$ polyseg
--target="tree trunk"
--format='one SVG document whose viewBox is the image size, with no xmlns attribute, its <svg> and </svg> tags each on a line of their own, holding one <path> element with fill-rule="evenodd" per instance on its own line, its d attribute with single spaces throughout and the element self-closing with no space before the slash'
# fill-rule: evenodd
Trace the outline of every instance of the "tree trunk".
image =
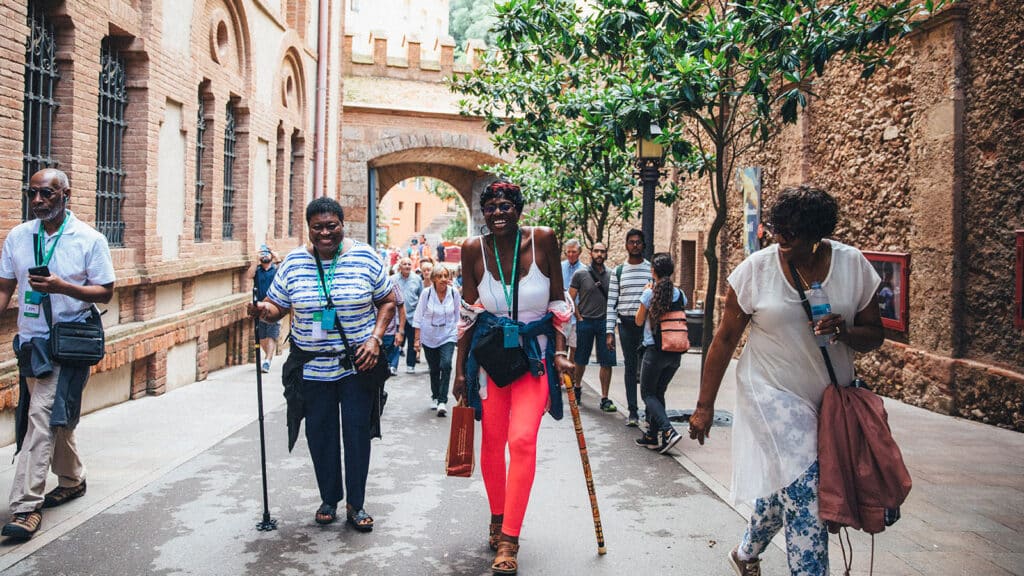
<svg viewBox="0 0 1024 576">
<path fill-rule="evenodd" d="M 705 259 L 708 265 L 708 280 L 706 293 L 702 331 L 702 339 L 701 380 L 703 376 L 704 362 L 713 337 L 714 323 L 714 314 L 717 301 L 719 266 L 718 250 L 719 236 L 726 223 L 728 211 L 725 173 L 723 173 L 725 164 L 725 146 L 716 144 L 716 169 L 713 177 L 714 187 L 712 194 L 717 200 L 717 207 L 715 217 L 709 230 L 707 241 L 704 252 Z"/>
</svg>

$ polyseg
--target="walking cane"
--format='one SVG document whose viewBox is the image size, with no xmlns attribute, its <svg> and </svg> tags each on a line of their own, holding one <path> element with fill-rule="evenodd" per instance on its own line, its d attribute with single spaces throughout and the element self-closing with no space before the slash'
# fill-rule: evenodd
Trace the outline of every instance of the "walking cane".
<svg viewBox="0 0 1024 576">
<path fill-rule="evenodd" d="M 258 313 L 254 320 L 254 338 L 256 345 L 256 363 L 258 410 L 262 479 L 263 501 L 263 512 L 262 521 L 255 526 L 258 531 L 272 531 L 277 529 L 277 521 L 270 517 L 268 497 L 266 456 L 262 380 L 262 370 L 261 351 L 258 332 L 259 318 Z M 253 305 L 258 304 L 258 289 L 254 274 L 253 297 Z"/>
<path fill-rule="evenodd" d="M 594 483 L 586 443 L 584 436 L 576 397 L 572 380 L 568 375 L 563 375 L 563 382 L 566 388 L 582 463 L 591 506 L 599 555 L 607 554 Z"/>
</svg>

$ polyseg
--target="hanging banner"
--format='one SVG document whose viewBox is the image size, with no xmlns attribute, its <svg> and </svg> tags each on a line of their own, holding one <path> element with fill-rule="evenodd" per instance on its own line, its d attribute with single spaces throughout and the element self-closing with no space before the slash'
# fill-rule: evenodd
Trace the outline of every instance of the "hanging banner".
<svg viewBox="0 0 1024 576">
<path fill-rule="evenodd" d="M 743 201 L 744 249 L 745 256 L 748 256 L 761 248 L 761 185 L 762 169 L 758 167 L 746 167 L 737 169 L 737 187 L 741 193 Z"/>
</svg>

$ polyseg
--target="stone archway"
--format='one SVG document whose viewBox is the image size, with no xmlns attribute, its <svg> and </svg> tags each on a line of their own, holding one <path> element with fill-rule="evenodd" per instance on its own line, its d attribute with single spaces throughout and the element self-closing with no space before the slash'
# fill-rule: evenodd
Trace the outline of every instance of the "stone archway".
<svg viewBox="0 0 1024 576">
<path fill-rule="evenodd" d="M 453 186 L 470 209 L 470 230 L 476 230 L 482 221 L 476 201 L 482 189 L 494 177 L 479 166 L 505 163 L 507 158 L 495 149 L 480 120 L 452 114 L 387 110 L 366 106 L 346 106 L 342 140 L 342 174 L 339 198 L 346 210 L 346 226 L 351 236 L 370 240 L 370 221 L 376 218 L 375 209 L 382 196 L 395 184 L 407 178 L 426 177 L 441 180 Z"/>
</svg>

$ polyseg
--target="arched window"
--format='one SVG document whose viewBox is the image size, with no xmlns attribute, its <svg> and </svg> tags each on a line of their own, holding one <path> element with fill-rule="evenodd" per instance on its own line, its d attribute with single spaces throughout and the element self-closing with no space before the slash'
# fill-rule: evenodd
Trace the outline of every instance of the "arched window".
<svg viewBox="0 0 1024 576">
<path fill-rule="evenodd" d="M 295 169 L 298 157 L 302 155 L 299 149 L 299 140 L 297 134 L 293 134 L 291 138 L 291 151 L 289 167 L 288 185 L 287 230 L 287 236 L 291 237 L 295 235 L 294 227 L 295 219 L 295 192 L 296 184 L 295 180 L 296 176 Z"/>
<path fill-rule="evenodd" d="M 112 45 L 112 39 L 108 37 L 103 40 L 101 47 L 101 67 L 99 83 L 96 208 L 96 228 L 106 236 L 111 246 L 123 246 L 125 226 L 123 215 L 124 192 L 123 185 L 125 174 L 122 154 L 124 135 L 127 125 L 125 113 L 128 102 L 126 86 L 126 68 L 124 60 Z"/>
<path fill-rule="evenodd" d="M 234 185 L 234 173 L 236 134 L 235 102 L 229 102 L 226 109 L 224 140 L 224 178 L 222 239 L 233 239 L 233 219 L 235 190 Z"/>
<path fill-rule="evenodd" d="M 200 92 L 198 100 L 198 108 L 196 130 L 196 166 L 194 230 L 194 238 L 196 242 L 202 242 L 204 229 L 202 220 L 203 212 L 205 183 L 203 179 L 203 170 L 205 147 L 204 139 L 206 130 L 205 107 L 203 96 Z"/>
<path fill-rule="evenodd" d="M 27 190 L 31 176 L 40 169 L 54 166 L 58 163 L 52 156 L 52 128 L 54 116 L 59 104 L 54 97 L 55 85 L 60 78 L 55 57 L 56 49 L 53 27 L 39 2 L 33 1 L 28 4 L 28 22 L 29 34 L 26 40 L 24 87 L 23 145 L 23 191 Z M 29 204 L 22 194 L 22 220 L 28 220 L 32 218 Z"/>
</svg>

